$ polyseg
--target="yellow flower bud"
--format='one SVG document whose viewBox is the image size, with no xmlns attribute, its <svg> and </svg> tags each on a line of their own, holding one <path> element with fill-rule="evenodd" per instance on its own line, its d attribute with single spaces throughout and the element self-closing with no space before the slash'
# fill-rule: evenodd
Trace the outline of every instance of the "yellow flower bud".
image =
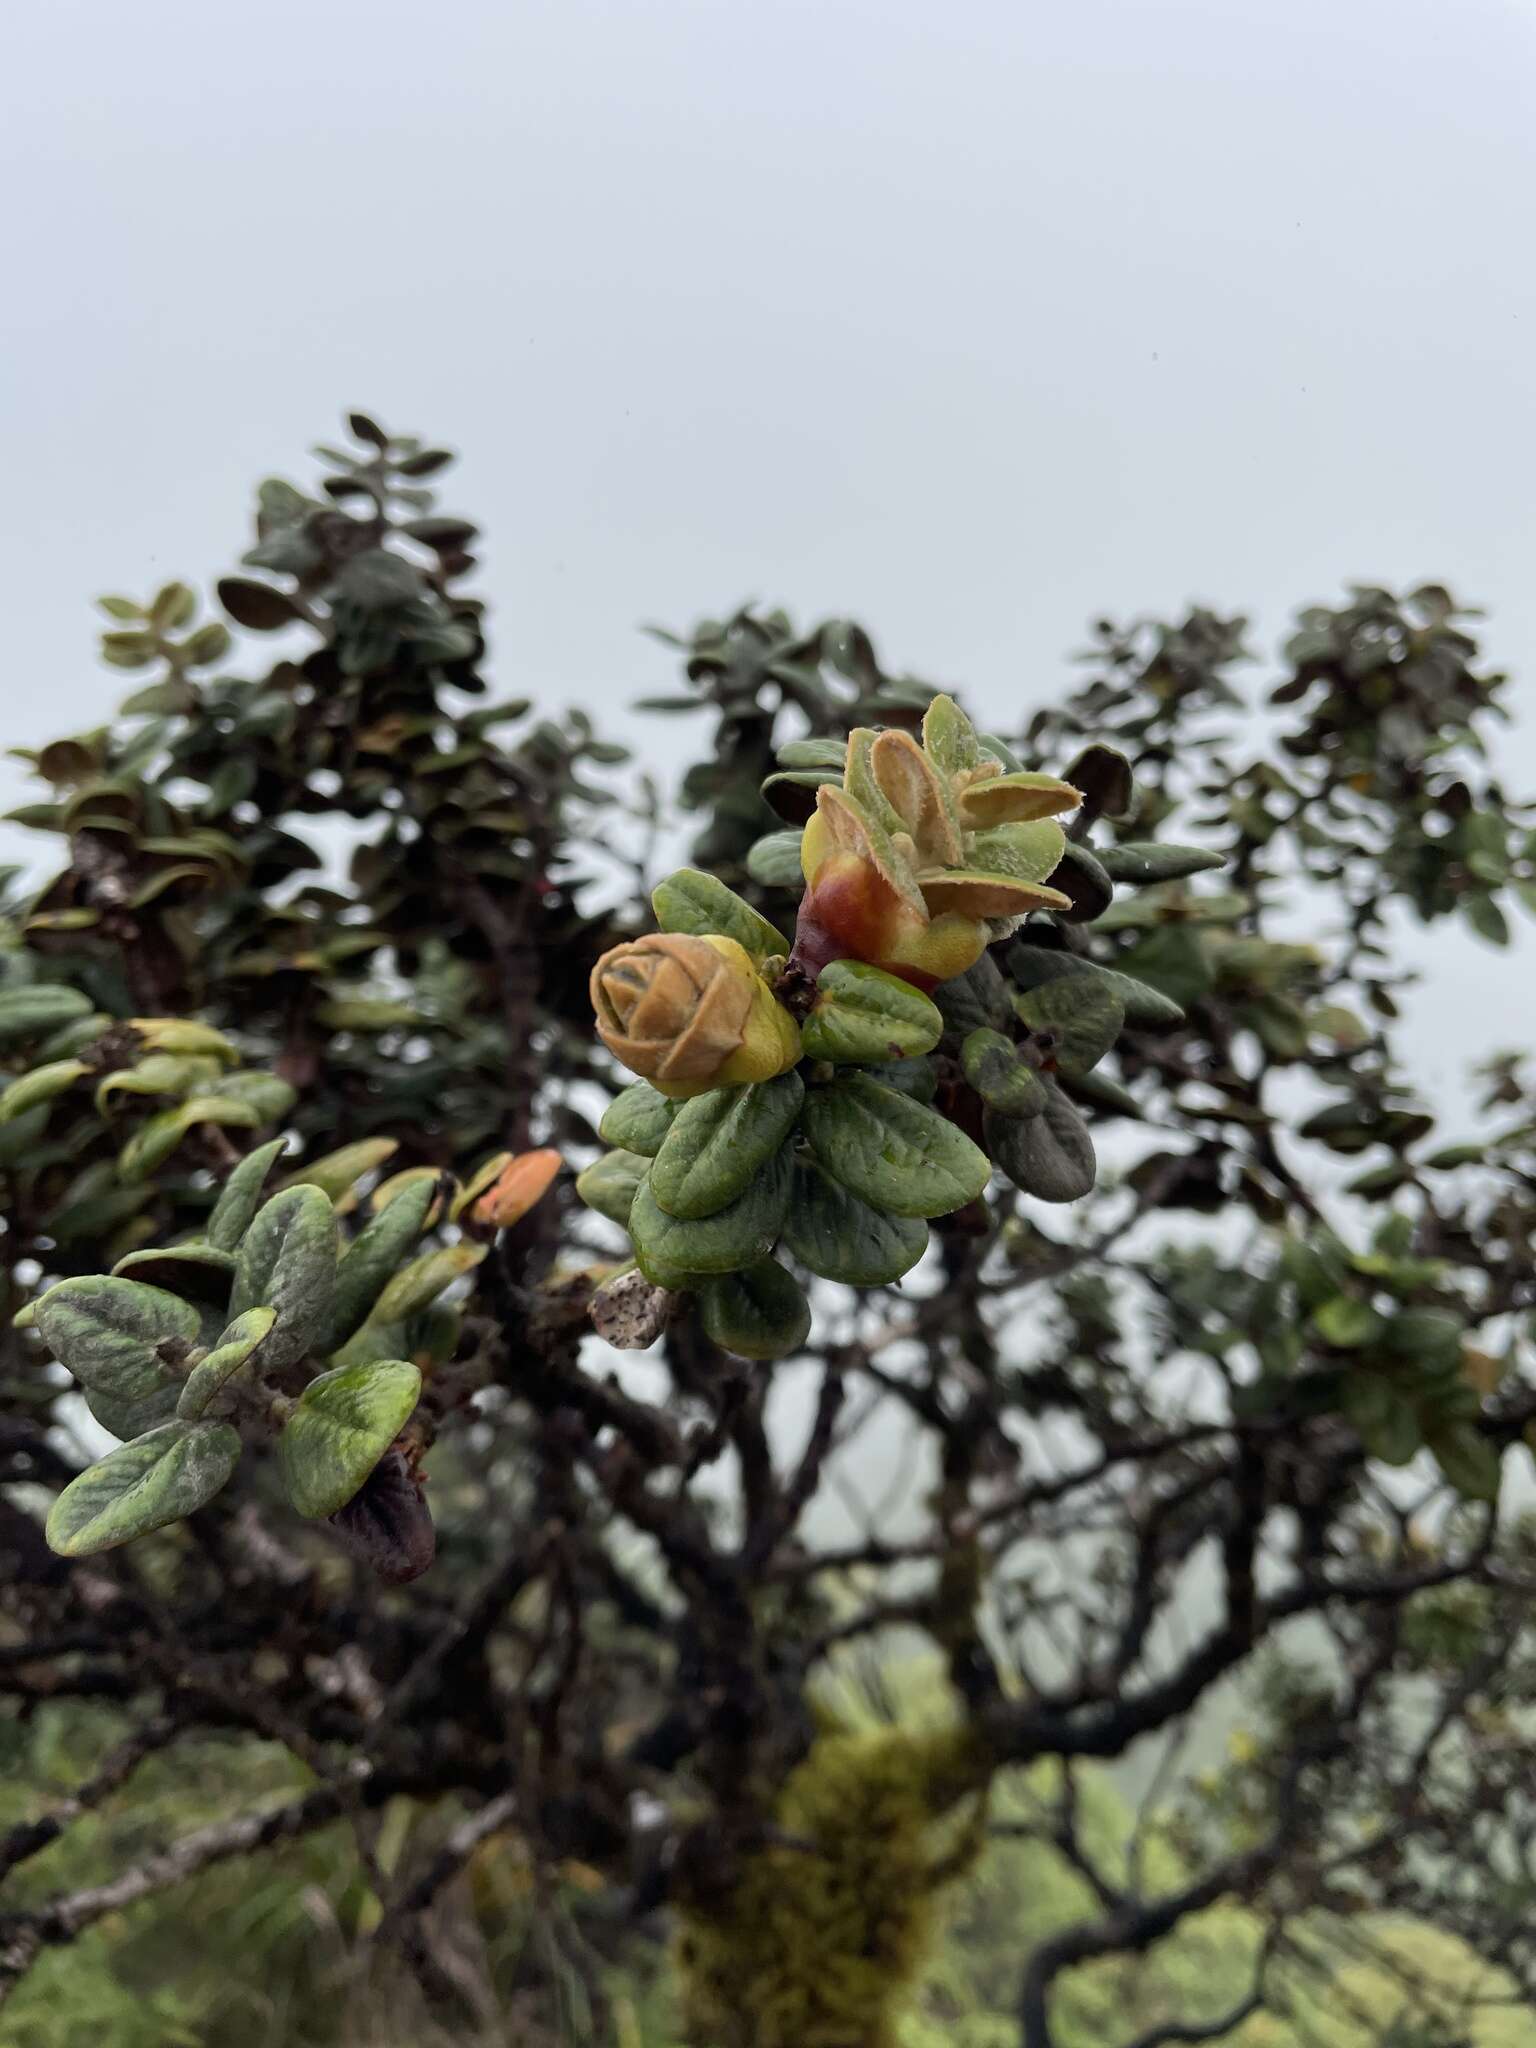
<svg viewBox="0 0 1536 2048">
<path fill-rule="evenodd" d="M 799 1031 L 738 942 L 721 936 L 657 933 L 609 950 L 593 969 L 590 987 L 599 1036 L 619 1061 L 671 1098 L 689 1097 L 720 1087 L 768 1079 L 791 1068 L 801 1055 Z"/>
</svg>

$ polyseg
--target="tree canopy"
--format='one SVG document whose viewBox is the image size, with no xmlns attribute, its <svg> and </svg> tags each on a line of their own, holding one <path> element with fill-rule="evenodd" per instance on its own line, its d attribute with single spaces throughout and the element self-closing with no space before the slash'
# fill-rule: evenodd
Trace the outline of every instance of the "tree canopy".
<svg viewBox="0 0 1536 2048">
<path fill-rule="evenodd" d="M 1478 1127 L 1447 1132 L 1407 1078 L 1399 1039 L 1404 917 L 1509 944 L 1516 904 L 1536 909 L 1536 812 L 1497 772 L 1507 692 L 1448 590 L 1364 587 L 1305 610 L 1274 664 L 1258 665 L 1236 616 L 1097 623 L 1073 688 L 1031 678 L 996 733 L 973 724 L 963 693 L 889 671 L 864 627 L 746 608 L 675 637 L 676 692 L 644 702 L 691 764 L 671 793 L 586 715 L 496 697 L 471 524 L 436 505 L 449 453 L 354 415 L 317 488 L 261 484 L 252 547 L 215 595 L 238 637 L 182 583 L 104 604 L 103 657 L 135 686 L 104 724 L 30 752 L 45 860 L 7 881 L 1 959 L 0 1701 L 20 1720 L 71 1702 L 111 1707 L 119 1733 L 69 1798 L 0 1837 L 0 1995 L 120 1908 L 344 1821 L 364 1840 L 393 1800 L 442 1809 L 434 1853 L 397 1875 L 370 1863 L 379 1912 L 366 1943 L 400 1954 L 441 2001 L 463 1995 L 429 1935 L 432 1904 L 490 1841 L 511 1837 L 542 1879 L 585 1873 L 572 1913 L 597 1956 L 636 1931 L 671 1940 L 669 2029 L 692 2048 L 882 2048 L 919 2038 L 915 1993 L 946 1898 L 995 1838 L 1031 1844 L 1077 1888 L 1081 1908 L 1048 1929 L 1021 1913 L 1004 2041 L 1064 2048 L 1084 1970 L 1151 1952 L 1220 1903 L 1244 1909 L 1243 1983 L 1105 2024 L 1104 2048 L 1210 2038 L 1302 2040 L 1362 1956 L 1399 1990 L 1394 2048 L 1455 2048 L 1488 2010 L 1536 2004 L 1536 1814 L 1530 1790 L 1536 1525 L 1528 1517 L 1536 1103 L 1519 1047 L 1483 1067 Z M 234 1807 L 148 1846 L 98 1883 L 14 1888 L 72 1827 L 216 1730 L 284 1745 L 306 1776 L 281 1803 Z M 1094 1767 L 1120 1761 L 1141 1783 L 1130 1839 L 1093 1821 Z M 911 1712 L 890 1671 L 928 1655 L 943 1673 L 938 1711 Z M 1460 1944 L 1455 1972 L 1404 1959 L 1406 1917 Z M 1185 1769 L 1186 1749 L 1238 1700 L 1237 1733 L 1212 1769 Z M 591 2037 L 621 2039 L 597 1971 Z"/>
</svg>

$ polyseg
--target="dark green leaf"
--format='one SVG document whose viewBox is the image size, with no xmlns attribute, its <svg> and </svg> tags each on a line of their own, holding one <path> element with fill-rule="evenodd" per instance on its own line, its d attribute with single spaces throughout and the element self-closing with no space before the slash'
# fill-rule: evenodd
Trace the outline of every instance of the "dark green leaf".
<svg viewBox="0 0 1536 2048">
<path fill-rule="evenodd" d="M 933 1110 L 883 1086 L 867 1074 L 853 1072 L 807 1093 L 801 1125 L 825 1171 L 865 1202 L 890 1214 L 915 1218 L 937 1216 L 965 1206 L 984 1190 L 991 1171 L 986 1156 L 952 1123 Z"/>
<path fill-rule="evenodd" d="M 354 1496 L 407 1422 L 419 1398 L 422 1374 L 414 1364 L 399 1359 L 353 1364 L 329 1371 L 308 1384 L 279 1438 L 279 1462 L 288 1498 L 298 1513 L 311 1519 L 332 1515 Z"/>
<path fill-rule="evenodd" d="M 798 1073 L 792 1071 L 762 1083 L 713 1090 L 684 1102 L 650 1168 L 650 1190 L 658 1205 L 675 1217 L 694 1220 L 709 1216 L 736 1199 L 786 1141 L 800 1111 L 806 1089 Z"/>
<path fill-rule="evenodd" d="M 784 1246 L 817 1276 L 855 1287 L 877 1287 L 895 1282 L 921 1259 L 930 1239 L 927 1223 L 923 1219 L 900 1217 L 869 1206 L 814 1165 L 797 1166 L 783 1237 Z"/>
<path fill-rule="evenodd" d="M 223 1423 L 187 1423 L 176 1419 L 116 1450 L 75 1479 L 55 1501 L 45 1528 L 50 1547 L 64 1556 L 84 1556 L 111 1548 L 192 1514 L 214 1496 L 229 1479 L 240 1456 L 241 1442 L 236 1430 Z"/>
<path fill-rule="evenodd" d="M 723 1349 L 752 1360 L 773 1360 L 787 1356 L 803 1347 L 811 1328 L 810 1304 L 795 1278 L 771 1257 L 739 1271 L 706 1279 L 698 1288 L 698 1314 L 706 1334 Z"/>
</svg>

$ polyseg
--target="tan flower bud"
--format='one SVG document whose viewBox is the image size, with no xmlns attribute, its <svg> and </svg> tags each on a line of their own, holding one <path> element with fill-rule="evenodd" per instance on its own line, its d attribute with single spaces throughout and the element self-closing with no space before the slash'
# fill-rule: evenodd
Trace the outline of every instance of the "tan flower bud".
<svg viewBox="0 0 1536 2048">
<path fill-rule="evenodd" d="M 659 932 L 610 950 L 598 961 L 590 980 L 599 1037 L 620 1062 L 674 1098 L 701 1093 L 711 1088 L 770 1078 L 795 1064 L 800 1055 L 799 1030 L 761 978 L 745 948 L 726 937 Z"/>
</svg>

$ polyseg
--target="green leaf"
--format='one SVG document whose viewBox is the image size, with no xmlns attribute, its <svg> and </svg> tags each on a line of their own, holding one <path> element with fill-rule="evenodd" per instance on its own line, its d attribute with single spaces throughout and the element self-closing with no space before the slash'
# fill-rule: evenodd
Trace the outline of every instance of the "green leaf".
<svg viewBox="0 0 1536 2048">
<path fill-rule="evenodd" d="M 1374 1372 L 1353 1372 L 1345 1378 L 1342 1406 L 1345 1417 L 1356 1430 L 1369 1456 L 1395 1467 L 1409 1464 L 1423 1444 L 1416 1408 L 1389 1380 Z"/>
<path fill-rule="evenodd" d="M 218 1062 L 212 1058 L 177 1055 L 156 1051 L 130 1067 L 110 1072 L 101 1079 L 95 1092 L 96 1108 L 105 1115 L 113 1105 L 113 1098 L 120 1094 L 140 1096 L 171 1095 L 181 1097 L 218 1075 Z"/>
<path fill-rule="evenodd" d="M 285 1139 L 277 1138 L 252 1151 L 231 1170 L 209 1215 L 206 1230 L 207 1241 L 218 1248 L 232 1251 L 237 1247 L 259 1206 L 263 1184 L 272 1166 L 285 1148 Z"/>
<path fill-rule="evenodd" d="M 715 1090 L 685 1101 L 650 1169 L 650 1189 L 655 1201 L 671 1215 L 687 1221 L 708 1217 L 736 1199 L 788 1138 L 804 1101 L 805 1089 L 798 1073 L 792 1071 L 765 1082 Z"/>
<path fill-rule="evenodd" d="M 747 873 L 759 886 L 780 888 L 797 892 L 804 888 L 801 855 L 803 828 L 792 828 L 765 835 L 752 846 L 746 858 Z"/>
<path fill-rule="evenodd" d="M 220 1084 L 220 1097 L 248 1104 L 256 1113 L 255 1122 L 271 1123 L 286 1116 L 297 1101 L 297 1090 L 289 1083 L 272 1074 L 256 1071 L 232 1073 Z"/>
<path fill-rule="evenodd" d="M 0 1045 L 8 1045 L 51 1032 L 92 1012 L 94 1006 L 88 997 L 79 991 L 65 985 L 41 984 L 0 991 Z"/>
<path fill-rule="evenodd" d="M 797 1166 L 783 1234 L 783 1244 L 806 1268 L 823 1278 L 855 1287 L 879 1287 L 897 1281 L 921 1259 L 929 1243 L 927 1221 L 893 1215 L 868 1205 L 814 1165 Z"/>
<path fill-rule="evenodd" d="M 356 1182 L 388 1161 L 399 1148 L 399 1141 L 391 1138 L 372 1138 L 358 1141 L 340 1148 L 298 1168 L 284 1179 L 283 1188 L 307 1185 L 318 1187 L 334 1204 L 339 1204 Z"/>
<path fill-rule="evenodd" d="M 829 769 L 840 774 L 845 766 L 847 749 L 844 741 L 809 738 L 785 743 L 777 748 L 775 758 L 781 768 L 790 770 Z"/>
<path fill-rule="evenodd" d="M 882 1085 L 867 1074 L 853 1072 L 830 1085 L 809 1090 L 802 1115 L 802 1128 L 825 1171 L 862 1200 L 897 1217 L 930 1217 L 958 1210 L 982 1193 L 991 1171 L 986 1156 L 955 1126 L 937 1112 Z"/>
<path fill-rule="evenodd" d="M 1016 944 L 1008 953 L 1008 968 L 1019 988 L 1028 990 L 1070 976 L 1102 980 L 1122 1001 L 1127 1023 L 1142 1028 L 1167 1028 L 1184 1021 L 1184 1012 L 1180 1005 L 1160 990 L 1117 970 L 1102 968 L 1078 956 L 1034 945 Z"/>
<path fill-rule="evenodd" d="M 205 1243 L 193 1242 L 178 1246 L 145 1248 L 125 1255 L 112 1269 L 116 1275 L 161 1288 L 190 1301 L 222 1307 L 228 1299 L 236 1264 L 235 1256 Z"/>
<path fill-rule="evenodd" d="M 672 874 L 653 891 L 652 906 L 662 932 L 723 936 L 736 940 L 758 962 L 773 955 L 787 955 L 790 949 L 788 939 L 716 877 L 687 867 Z"/>
<path fill-rule="evenodd" d="M 611 1146 L 653 1157 L 659 1152 L 673 1120 L 680 1112 L 683 1103 L 664 1097 L 649 1082 L 637 1081 L 620 1092 L 608 1107 L 599 1124 L 599 1136 Z"/>
<path fill-rule="evenodd" d="M 1019 1016 L 1031 1031 L 1052 1033 L 1056 1040 L 1055 1061 L 1062 1072 L 1073 1077 L 1089 1072 L 1114 1045 L 1125 1022 L 1125 1010 L 1120 995 L 1103 976 L 1057 978 L 1019 996 L 1016 1006 Z"/>
<path fill-rule="evenodd" d="M 1140 884 L 1156 883 L 1182 879 L 1200 872 L 1225 866 L 1225 856 L 1209 849 L 1151 842 L 1123 842 L 1118 845 L 1096 848 L 1098 859 L 1112 880 Z"/>
<path fill-rule="evenodd" d="M 1051 886 L 1069 897 L 1072 908 L 1055 912 L 1057 916 L 1067 923 L 1089 922 L 1103 915 L 1113 900 L 1114 886 L 1108 874 L 1095 855 L 1081 844 L 1067 841 L 1060 862 L 1051 875 Z"/>
<path fill-rule="evenodd" d="M 1087 1124 L 1059 1089 L 1047 1083 L 1047 1098 L 1041 1114 L 1024 1120 L 1001 1117 L 989 1109 L 984 1118 L 984 1139 L 995 1163 L 1022 1192 L 1042 1200 L 1061 1203 L 1078 1200 L 1092 1190 L 1096 1176 L 1096 1160 Z"/>
<path fill-rule="evenodd" d="M 1183 1011 L 1209 991 L 1214 979 L 1213 969 L 1199 934 L 1188 926 L 1168 925 L 1152 931 L 1119 958 L 1121 972 L 1150 985 Z"/>
<path fill-rule="evenodd" d="M 791 1181 L 791 1164 L 787 1150 L 780 1150 L 765 1164 L 742 1195 L 706 1218 L 690 1220 L 673 1217 L 657 1203 L 647 1178 L 637 1190 L 628 1225 L 640 1268 L 653 1283 L 676 1290 L 693 1285 L 696 1276 L 729 1272 L 757 1262 L 769 1254 L 784 1224 Z"/>
<path fill-rule="evenodd" d="M 811 1328 L 810 1303 L 796 1279 L 771 1257 L 742 1270 L 704 1280 L 698 1290 L 698 1314 L 706 1334 L 723 1349 L 751 1360 L 775 1360 L 789 1355 L 803 1347 Z"/>
<path fill-rule="evenodd" d="M 604 1155 L 578 1175 L 575 1185 L 578 1196 L 587 1206 L 627 1229 L 636 1191 L 649 1170 L 650 1162 L 643 1154 L 617 1148 Z"/>
<path fill-rule="evenodd" d="M 57 1554 L 80 1557 L 109 1549 L 192 1514 L 210 1500 L 229 1479 L 240 1457 L 241 1442 L 236 1430 L 223 1423 L 187 1423 L 176 1419 L 121 1447 L 77 1477 L 56 1500 L 46 1522 L 47 1542 Z"/>
<path fill-rule="evenodd" d="M 1427 1445 L 1448 1482 L 1464 1497 L 1491 1503 L 1496 1499 L 1499 1490 L 1501 1461 L 1497 1447 L 1470 1421 L 1457 1421 L 1436 1429 L 1427 1435 Z"/>
<path fill-rule="evenodd" d="M 405 1256 L 418 1241 L 437 1193 L 436 1175 L 410 1183 L 385 1205 L 344 1250 L 338 1265 L 331 1316 L 315 1347 L 324 1356 L 336 1350 L 366 1321 Z"/>
<path fill-rule="evenodd" d="M 384 1360 L 339 1367 L 320 1376 L 307 1386 L 278 1439 L 279 1463 L 288 1498 L 298 1513 L 311 1519 L 332 1515 L 356 1494 L 412 1414 L 420 1395 L 421 1373 L 415 1365 L 403 1360 Z"/>
<path fill-rule="evenodd" d="M 319 1188 L 297 1187 L 276 1194 L 259 1209 L 241 1241 L 229 1314 L 236 1318 L 255 1305 L 275 1308 L 279 1322 L 268 1341 L 267 1362 L 274 1369 L 302 1357 L 328 1326 L 333 1313 L 337 1266 L 337 1226 L 331 1202 Z"/>
<path fill-rule="evenodd" d="M 1383 1319 L 1370 1304 L 1354 1296 L 1336 1295 L 1318 1305 L 1312 1316 L 1313 1326 L 1323 1341 L 1337 1348 L 1360 1348 L 1375 1343 L 1383 1333 Z"/>
<path fill-rule="evenodd" d="M 945 1024 L 940 1011 L 926 995 L 898 977 L 858 960 L 840 960 L 825 966 L 818 978 L 818 998 L 802 1026 L 802 1043 L 807 1056 L 831 1061 L 876 1063 L 926 1054 L 938 1043 Z"/>
<path fill-rule="evenodd" d="M 120 1178 L 128 1183 L 145 1179 L 175 1151 L 187 1134 L 201 1122 L 223 1127 L 255 1128 L 262 1119 L 251 1105 L 222 1092 L 218 1095 L 198 1096 L 153 1115 L 123 1147 L 117 1160 Z"/>
<path fill-rule="evenodd" d="M 183 1386 L 177 1407 L 177 1415 L 184 1420 L 198 1420 L 229 1379 L 245 1367 L 270 1332 L 276 1320 L 275 1311 L 266 1306 L 247 1311 L 228 1325 L 214 1347 L 193 1369 Z"/>
<path fill-rule="evenodd" d="M 1490 894 L 1478 892 L 1465 894 L 1460 900 L 1461 913 L 1474 932 L 1483 939 L 1499 947 L 1507 946 L 1510 938 L 1509 924 L 1503 912 Z M 1473 1493 L 1472 1497 L 1492 1499 L 1492 1493 L 1481 1494 Z M 1472 1488 L 1460 1487 L 1463 1492 L 1472 1492 Z M 1495 1458 L 1495 1488 L 1497 1462 Z"/>
<path fill-rule="evenodd" d="M 961 1036 L 979 1028 L 1002 1029 L 1011 1019 L 1010 991 L 993 955 L 985 952 L 978 961 L 963 974 L 945 981 L 934 991 L 934 1000 L 949 1031 Z"/>
<path fill-rule="evenodd" d="M 938 1070 L 934 1060 L 925 1055 L 881 1064 L 876 1077 L 880 1083 L 923 1104 L 931 1103 L 937 1094 Z"/>
<path fill-rule="evenodd" d="M 35 1324 L 53 1354 L 88 1392 L 99 1392 L 119 1403 L 135 1403 L 158 1395 L 176 1380 L 160 1349 L 174 1346 L 182 1356 L 200 1335 L 200 1317 L 195 1306 L 170 1293 L 123 1278 L 91 1275 L 65 1279 L 47 1291 L 35 1304 Z"/>
<path fill-rule="evenodd" d="M 0 1095 L 0 1123 L 6 1122 L 39 1104 L 45 1103 L 66 1090 L 92 1069 L 80 1059 L 63 1059 L 35 1068 L 11 1083 Z"/>
<path fill-rule="evenodd" d="M 137 1438 L 175 1417 L 183 1381 L 168 1374 L 143 1392 L 123 1397 L 100 1389 L 84 1392 L 84 1399 L 93 1418 L 113 1435 L 126 1442 Z"/>
<path fill-rule="evenodd" d="M 1048 1090 L 1039 1072 L 1023 1058 L 1015 1042 L 998 1031 L 982 1028 L 969 1033 L 961 1048 L 961 1065 L 967 1081 L 989 1108 L 1006 1117 L 1030 1117 L 1043 1111 Z"/>
<path fill-rule="evenodd" d="M 404 1321 L 423 1310 L 454 1281 L 478 1266 L 487 1254 L 489 1247 L 481 1244 L 461 1243 L 425 1253 L 398 1272 L 381 1293 L 369 1316 L 381 1322 Z"/>
</svg>

